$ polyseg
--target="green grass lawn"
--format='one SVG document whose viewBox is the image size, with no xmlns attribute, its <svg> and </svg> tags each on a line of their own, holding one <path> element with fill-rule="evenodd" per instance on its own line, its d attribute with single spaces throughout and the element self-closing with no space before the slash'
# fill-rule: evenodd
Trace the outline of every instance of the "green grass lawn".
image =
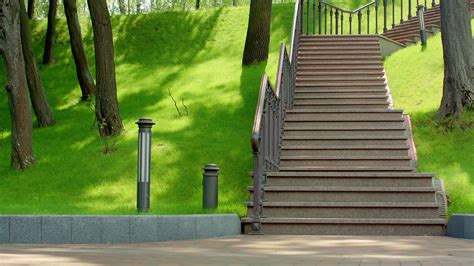
<svg viewBox="0 0 474 266">
<path fill-rule="evenodd" d="M 439 106 L 442 97 L 443 75 L 444 68 L 442 52 L 441 35 L 438 34 L 428 40 L 428 45 L 425 50 L 419 45 L 413 45 L 390 56 L 386 59 L 385 64 L 395 108 L 404 109 L 406 113 L 411 115 L 415 140 L 418 156 L 418 167 L 420 171 L 434 172 L 436 176 L 444 180 L 451 202 L 448 213 L 474 213 L 474 162 L 471 157 L 474 152 L 474 115 L 471 111 L 464 115 L 459 123 L 438 122 L 434 121 L 433 117 Z"/>
<path fill-rule="evenodd" d="M 273 7 L 270 56 L 268 63 L 242 68 L 241 61 L 248 18 L 248 7 L 225 8 L 195 12 L 170 12 L 116 17 L 112 18 L 114 31 L 119 105 L 126 132 L 115 141 L 116 151 L 110 155 L 103 154 L 103 145 L 93 124 L 94 115 L 88 105 L 79 101 L 81 94 L 76 78 L 65 21 L 61 19 L 58 24 L 58 37 L 55 52 L 56 63 L 50 67 L 41 66 L 41 72 L 48 97 L 58 121 L 56 126 L 44 129 L 34 128 L 34 149 L 37 159 L 36 165 L 24 172 L 10 171 L 10 127 L 8 106 L 5 92 L 0 98 L 0 128 L 4 129 L 0 142 L 0 214 L 123 214 L 135 212 L 137 139 L 136 119 L 150 116 L 155 122 L 152 151 L 152 189 L 151 212 L 162 214 L 187 213 L 202 213 L 202 167 L 207 163 L 217 163 L 221 169 L 219 183 L 220 193 L 218 213 L 234 212 L 245 216 L 246 208 L 244 203 L 248 195 L 246 187 L 252 183 L 248 174 L 252 167 L 252 155 L 250 143 L 251 131 L 261 75 L 266 71 L 275 79 L 280 41 L 289 42 L 294 4 L 280 4 Z M 37 59 L 41 58 L 46 21 L 39 21 L 32 28 Z M 90 65 L 94 67 L 92 33 L 89 23 L 84 23 L 83 34 Z M 168 89 L 181 106 L 181 100 L 189 108 L 189 116 L 180 118 L 169 95 Z"/>
</svg>

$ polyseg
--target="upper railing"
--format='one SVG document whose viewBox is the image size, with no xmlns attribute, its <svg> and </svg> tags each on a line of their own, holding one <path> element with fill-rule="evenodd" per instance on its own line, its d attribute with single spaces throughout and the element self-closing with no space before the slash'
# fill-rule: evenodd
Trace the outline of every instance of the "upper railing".
<svg viewBox="0 0 474 266">
<path fill-rule="evenodd" d="M 260 220 L 263 213 L 263 206 L 262 206 L 264 187 L 266 183 L 266 176 L 268 172 L 278 170 L 280 162 L 281 145 L 283 130 L 283 125 L 287 110 L 293 108 L 293 103 L 296 74 L 296 61 L 301 31 L 300 19 L 301 15 L 300 2 L 296 0 L 295 5 L 295 14 L 293 19 L 293 23 L 290 56 L 284 43 L 281 44 L 281 48 L 275 90 L 272 87 L 268 77 L 266 74 L 262 78 L 252 134 L 252 146 L 254 157 L 253 182 L 253 212 L 252 216 L 253 220 L 251 228 L 253 233 L 259 234 L 261 226 Z"/>
<path fill-rule="evenodd" d="M 301 0 L 302 18 L 302 30 L 305 35 L 323 34 L 327 35 L 342 34 L 376 34 L 385 32 L 406 21 L 417 15 L 417 6 L 421 5 L 434 7 L 438 5 L 440 0 L 371 0 L 367 3 L 353 10 L 344 9 L 332 3 L 328 0 Z"/>
</svg>

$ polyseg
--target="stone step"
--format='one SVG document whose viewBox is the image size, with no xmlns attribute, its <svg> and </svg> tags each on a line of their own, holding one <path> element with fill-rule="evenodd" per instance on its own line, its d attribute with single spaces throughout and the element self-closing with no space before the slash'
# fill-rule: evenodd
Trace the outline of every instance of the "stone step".
<svg viewBox="0 0 474 266">
<path fill-rule="evenodd" d="M 343 71 L 352 71 L 356 70 L 361 71 L 384 71 L 384 68 L 382 64 L 378 64 L 380 65 L 302 65 L 298 66 L 298 69 L 297 74 L 299 75 L 300 73 L 309 72 L 316 72 L 314 71 L 322 72 Z"/>
<path fill-rule="evenodd" d="M 363 82 L 376 82 L 385 84 L 386 80 L 384 77 L 364 76 L 360 75 L 356 77 L 346 76 L 335 77 L 333 76 L 300 76 L 297 75 L 296 80 L 298 82 L 324 82 L 324 81 L 328 82 L 332 81 L 333 82 L 352 82 L 353 84 L 357 84 L 362 81 Z"/>
<path fill-rule="evenodd" d="M 356 42 L 365 41 L 378 41 L 378 37 L 375 35 L 302 35 L 301 37 L 301 41 L 326 41 L 330 42 L 347 41 L 352 41 Z"/>
<path fill-rule="evenodd" d="M 333 218 L 354 219 L 358 218 L 373 219 L 435 219 L 439 218 L 438 209 L 438 203 L 431 203 L 391 202 L 263 202 L 263 217 L 293 218 Z M 251 216 L 252 210 L 253 202 L 248 202 L 248 212 Z"/>
<path fill-rule="evenodd" d="M 385 99 L 379 98 L 372 99 L 368 98 L 363 98 L 351 100 L 346 98 L 338 99 L 329 99 L 295 99 L 294 104 L 295 108 L 313 110 L 309 107 L 324 107 L 328 106 L 332 107 L 338 107 L 351 109 L 356 107 L 359 108 L 373 107 L 374 108 L 388 108 L 388 98 Z M 336 109 L 338 108 L 331 108 Z"/>
<path fill-rule="evenodd" d="M 364 66 L 383 67 L 383 64 L 381 60 L 375 60 L 371 59 L 365 60 L 346 60 L 343 59 L 339 60 L 306 60 L 298 61 L 297 66 L 298 64 L 298 70 L 300 66 L 315 66 L 322 65 L 331 67 L 342 66 L 351 66 L 355 65 L 360 66 Z"/>
<path fill-rule="evenodd" d="M 388 97 L 388 93 L 386 89 L 375 88 L 375 89 L 358 90 L 350 89 L 345 91 L 340 89 L 328 90 L 314 90 L 307 92 L 302 92 L 299 90 L 295 91 L 295 98 L 302 99 L 310 99 L 316 97 L 316 98 L 321 97 L 329 97 L 329 98 L 338 96 L 347 98 L 356 97 L 363 95 L 368 96 L 384 96 Z"/>
<path fill-rule="evenodd" d="M 351 109 L 356 107 L 359 108 L 363 108 L 369 110 L 375 108 L 388 108 L 388 102 L 378 103 L 368 103 L 370 104 L 362 103 L 347 104 L 345 103 L 315 103 L 307 102 L 299 103 L 295 103 L 295 107 L 300 109 L 317 110 L 336 110 Z"/>
<path fill-rule="evenodd" d="M 322 147 L 300 146 L 286 146 L 282 147 L 281 156 L 362 156 L 408 156 L 408 146 L 394 146 L 372 145 L 365 146 L 330 146 Z"/>
<path fill-rule="evenodd" d="M 365 54 L 359 55 L 352 54 L 350 55 L 346 54 L 340 55 L 334 55 L 328 54 L 330 55 L 299 55 L 298 58 L 298 62 L 312 61 L 317 60 L 329 60 L 333 61 L 338 60 L 382 60 L 382 56 L 380 55 L 363 55 Z"/>
<path fill-rule="evenodd" d="M 323 88 L 334 87 L 339 88 L 346 87 L 353 88 L 353 86 L 363 87 L 370 88 L 385 88 L 387 85 L 384 80 L 380 80 L 382 81 L 297 81 L 296 84 L 297 88 L 302 88 L 325 87 Z"/>
<path fill-rule="evenodd" d="M 298 52 L 298 57 L 300 58 L 306 56 L 327 56 L 331 55 L 336 56 L 347 56 L 345 55 L 352 56 L 381 56 L 381 52 L 377 49 L 366 49 L 364 50 L 302 50 Z"/>
<path fill-rule="evenodd" d="M 304 166 L 300 167 L 280 167 L 279 169 L 280 171 L 299 172 L 412 172 L 416 171 L 416 167 L 342 167 L 333 167 Z M 396 144 L 399 145 L 399 143 Z"/>
<path fill-rule="evenodd" d="M 382 71 L 363 71 L 365 70 L 360 71 L 348 69 L 347 70 L 333 71 L 326 71 L 322 70 L 318 71 L 298 71 L 297 76 L 298 77 L 310 76 L 315 77 L 323 76 L 326 77 L 337 76 L 335 77 L 342 76 L 346 76 L 367 77 L 382 77 L 386 74 Z"/>
<path fill-rule="evenodd" d="M 432 187 L 355 187 L 345 187 L 341 186 L 331 187 L 324 186 L 320 187 L 316 186 L 266 186 L 264 189 L 264 202 L 316 202 L 320 203 L 329 202 L 339 202 L 337 203 L 351 202 L 364 203 L 362 202 L 374 203 L 372 202 L 382 203 L 386 202 L 393 203 L 436 203 L 435 195 L 436 189 Z M 251 196 L 249 201 L 252 201 L 253 187 L 248 187 Z"/>
<path fill-rule="evenodd" d="M 311 218 L 307 219 L 303 218 L 262 218 L 261 221 L 262 222 L 261 233 L 272 235 L 393 235 L 400 235 L 419 236 L 434 235 L 445 236 L 444 226 L 445 219 L 352 219 L 319 219 Z M 252 218 L 246 218 L 242 220 L 244 227 L 244 233 L 251 233 Z"/>
<path fill-rule="evenodd" d="M 289 137 L 305 137 L 316 136 L 328 137 L 332 136 L 339 137 L 362 136 L 388 136 L 392 137 L 399 136 L 405 136 L 405 129 L 397 130 L 289 130 L 285 129 L 282 136 Z"/>
<path fill-rule="evenodd" d="M 291 167 L 337 167 L 342 165 L 345 167 L 409 167 L 411 163 L 411 159 L 408 155 L 404 156 L 305 156 L 302 155 L 298 156 L 280 156 L 280 167 L 288 168 Z"/>
<path fill-rule="evenodd" d="M 298 121 L 315 122 L 324 122 L 328 121 L 339 122 L 350 122 L 359 121 L 368 122 L 372 121 L 389 122 L 404 122 L 401 111 L 388 111 L 383 112 L 370 110 L 365 111 L 341 110 L 328 110 L 324 111 L 302 110 L 289 110 L 286 115 L 285 121 L 292 122 Z M 364 96 L 357 99 L 387 99 L 386 96 L 378 96 L 368 97 Z M 323 96 L 314 99 L 339 99 L 341 98 L 322 98 Z"/>
<path fill-rule="evenodd" d="M 406 173 L 400 172 L 392 173 L 382 172 L 384 173 L 370 172 L 289 172 L 271 172 L 267 173 L 267 186 L 327 186 L 334 187 L 339 186 L 362 187 L 380 187 L 384 186 L 389 187 L 431 187 L 433 175 L 424 173 Z"/>
<path fill-rule="evenodd" d="M 374 121 L 367 122 L 369 121 L 345 122 L 341 121 L 341 122 L 328 121 L 322 122 L 309 122 L 295 121 L 293 122 L 289 121 L 285 121 L 284 127 L 287 128 L 303 127 L 306 128 L 322 128 L 320 129 L 327 128 L 339 129 L 358 128 L 381 128 L 385 127 L 389 128 L 396 127 L 403 127 L 404 123 L 398 121 L 394 122 L 390 122 L 384 121 L 380 122 Z"/>
<path fill-rule="evenodd" d="M 321 41 L 304 40 L 304 38 L 300 43 L 300 47 L 322 47 L 327 46 L 344 48 L 346 46 L 361 47 L 365 46 L 367 48 L 371 48 L 378 47 L 379 45 L 379 40 L 353 41 L 351 40 L 334 42 L 328 41 L 319 40 Z"/>
</svg>

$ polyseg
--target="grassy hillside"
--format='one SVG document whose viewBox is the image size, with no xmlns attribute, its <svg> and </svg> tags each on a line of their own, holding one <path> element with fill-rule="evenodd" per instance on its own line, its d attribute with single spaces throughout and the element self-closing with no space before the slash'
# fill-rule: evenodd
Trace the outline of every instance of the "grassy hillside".
<svg viewBox="0 0 474 266">
<path fill-rule="evenodd" d="M 420 171 L 434 172 L 436 176 L 444 180 L 451 201 L 449 213 L 474 213 L 474 164 L 472 157 L 474 150 L 474 114 L 470 112 L 466 113 L 460 122 L 454 123 L 449 121 L 441 122 L 434 121 L 433 117 L 439 106 L 442 96 L 443 74 L 444 69 L 443 65 L 441 35 L 437 33 L 435 37 L 429 39 L 427 48 L 425 49 L 418 45 L 411 46 L 396 53 L 386 59 L 385 65 L 394 102 L 395 108 L 400 108 L 410 115 L 413 123 L 414 136 L 418 154 L 418 166 Z"/>
<path fill-rule="evenodd" d="M 79 101 L 80 90 L 76 80 L 74 64 L 69 47 L 67 31 L 64 19 L 59 21 L 54 65 L 50 67 L 41 66 L 41 71 L 48 97 L 58 121 L 55 127 L 34 130 L 34 148 L 38 164 L 24 172 L 9 171 L 10 141 L 8 106 L 5 92 L 0 95 L 0 128 L 5 129 L 0 136 L 0 214 L 79 213 L 98 214 L 133 213 L 135 209 L 136 181 L 137 129 L 135 122 L 139 117 L 151 117 L 157 124 L 154 129 L 152 153 L 152 213 L 201 213 L 202 166 L 207 163 L 217 163 L 221 169 L 219 183 L 220 187 L 219 212 L 235 212 L 245 215 L 246 186 L 252 182 L 248 174 L 252 166 L 250 142 L 251 130 L 261 75 L 267 70 L 274 81 L 280 42 L 289 40 L 293 8 L 292 4 L 274 5 L 272 22 L 270 55 L 268 63 L 246 68 L 241 67 L 241 61 L 248 17 L 248 7 L 226 8 L 196 12 L 171 12 L 113 18 L 119 103 L 126 131 L 124 135 L 108 142 L 117 150 L 108 156 L 103 153 L 104 146 L 93 123 L 94 115 L 88 105 Z M 37 58 L 41 57 L 46 21 L 34 22 L 33 36 Z M 83 33 L 90 65 L 94 67 L 92 33 L 89 23 L 83 22 Z M 189 116 L 180 118 L 169 95 L 168 89 L 179 104 L 183 101 L 189 110 Z"/>
</svg>

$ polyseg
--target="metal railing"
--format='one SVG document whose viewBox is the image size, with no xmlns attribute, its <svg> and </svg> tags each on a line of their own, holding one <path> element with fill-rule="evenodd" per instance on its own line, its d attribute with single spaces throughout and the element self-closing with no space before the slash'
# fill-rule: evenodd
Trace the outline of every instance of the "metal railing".
<svg viewBox="0 0 474 266">
<path fill-rule="evenodd" d="M 294 92 L 296 77 L 296 62 L 301 32 L 301 15 L 300 0 L 295 0 L 295 13 L 294 13 L 290 54 L 289 55 L 283 42 L 281 48 L 275 90 L 272 87 L 268 77 L 266 74 L 262 78 L 252 134 L 252 146 L 254 157 L 253 182 L 253 207 L 251 232 L 255 234 L 261 234 L 261 218 L 263 214 L 263 207 L 264 187 L 266 183 L 266 176 L 268 172 L 278 170 L 280 162 L 281 145 L 284 122 L 287 110 L 293 107 Z"/>
<path fill-rule="evenodd" d="M 322 34 L 328 35 L 349 34 L 377 34 L 380 32 L 387 32 L 391 27 L 392 29 L 417 15 L 417 8 L 423 0 L 373 0 L 353 10 L 348 10 L 332 3 L 328 0 L 301 0 L 302 20 L 301 26 L 303 33 L 307 35 Z M 432 7 L 438 6 L 440 0 L 424 0 L 425 12 L 430 3 Z"/>
</svg>

